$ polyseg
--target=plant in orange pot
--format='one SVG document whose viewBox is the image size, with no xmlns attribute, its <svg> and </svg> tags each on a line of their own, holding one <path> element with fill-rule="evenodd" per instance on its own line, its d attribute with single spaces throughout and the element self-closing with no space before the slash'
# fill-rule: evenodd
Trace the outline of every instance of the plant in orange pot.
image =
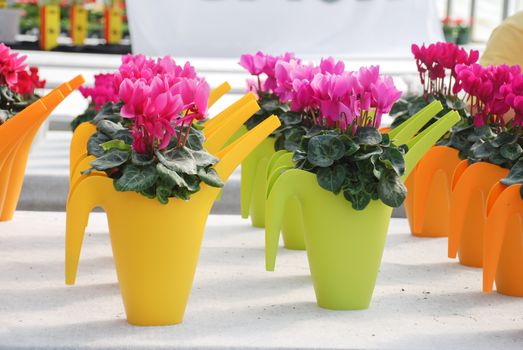
<svg viewBox="0 0 523 350">
<path fill-rule="evenodd" d="M 522 223 L 523 215 L 523 157 L 512 167 L 508 175 L 491 188 L 487 202 L 487 219 L 484 231 L 483 260 L 483 290 L 491 293 L 495 280 L 496 286 L 496 291 L 502 294 L 513 296 L 523 297 L 523 227 Z"/>
<path fill-rule="evenodd" d="M 456 110 L 462 116 L 462 121 L 457 125 L 438 142 L 438 146 L 433 147 L 422 159 L 406 181 L 408 192 L 405 207 L 412 234 L 423 237 L 439 237 L 448 236 L 450 200 L 450 183 L 455 166 L 459 163 L 460 159 L 458 155 L 467 149 L 466 134 L 473 128 L 463 97 L 459 94 L 461 87 L 457 84 L 456 67 L 461 64 L 474 64 L 480 56 L 476 50 L 467 51 L 452 43 L 444 43 L 440 42 L 426 46 L 412 45 L 412 50 L 416 63 L 423 91 L 421 95 L 408 96 L 398 101 L 393 107 L 390 114 L 395 118 L 392 124 L 393 129 L 399 125 L 433 100 L 439 100 L 443 106 L 443 110 L 436 115 L 426 126 L 429 126 L 451 110 Z"/>
<path fill-rule="evenodd" d="M 522 149 L 514 121 L 506 124 L 503 117 L 512 109 L 516 108 L 523 97 L 523 77 L 518 66 L 510 67 L 506 65 L 483 67 L 476 64 L 458 69 L 458 81 L 469 96 L 473 114 L 474 132 L 468 136 L 468 140 L 473 142 L 466 160 L 462 161 L 456 168 L 452 179 L 451 216 L 448 246 L 448 256 L 454 259 L 458 253 L 461 264 L 474 267 L 481 267 L 483 262 L 483 236 L 487 210 L 487 197 L 492 187 L 505 176 L 521 155 Z"/>
</svg>

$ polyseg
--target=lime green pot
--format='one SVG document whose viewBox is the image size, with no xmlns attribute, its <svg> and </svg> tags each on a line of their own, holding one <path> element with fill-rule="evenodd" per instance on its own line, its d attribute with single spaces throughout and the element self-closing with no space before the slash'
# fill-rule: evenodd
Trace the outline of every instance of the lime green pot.
<svg viewBox="0 0 523 350">
<path fill-rule="evenodd" d="M 275 208 L 267 213 L 267 222 L 277 223 L 282 221 L 281 215 L 286 215 L 285 206 L 288 199 L 294 197 L 303 213 L 304 235 L 310 270 L 318 304 L 320 307 L 337 310 L 367 309 L 371 300 L 381 260 L 392 209 L 379 201 L 372 201 L 366 209 L 361 211 L 354 210 L 349 202 L 341 195 L 337 195 L 323 189 L 317 184 L 316 175 L 302 170 L 292 169 L 281 174 L 273 189 L 269 204 Z M 267 270 L 274 270 L 279 227 L 266 227 L 269 233 L 266 237 Z"/>
<path fill-rule="evenodd" d="M 241 210 L 242 218 L 247 219 L 250 215 L 252 226 L 261 228 L 265 227 L 265 199 L 267 178 L 266 180 L 267 167 L 270 159 L 275 152 L 274 145 L 276 139 L 269 137 L 262 142 L 242 163 L 241 168 Z"/>
<path fill-rule="evenodd" d="M 292 250 L 305 250 L 304 227 L 300 203 L 296 198 L 292 197 L 286 201 L 284 208 L 284 214 L 281 231 L 285 248 Z M 269 193 L 272 185 L 282 173 L 290 169 L 294 168 L 294 164 L 292 160 L 293 153 L 285 150 L 281 150 L 276 152 L 271 158 L 267 170 L 267 197 Z"/>
</svg>

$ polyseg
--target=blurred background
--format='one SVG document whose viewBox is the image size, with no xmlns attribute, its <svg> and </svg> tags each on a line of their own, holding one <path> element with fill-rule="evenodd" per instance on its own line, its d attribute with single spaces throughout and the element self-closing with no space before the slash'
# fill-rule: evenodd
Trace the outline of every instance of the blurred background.
<svg viewBox="0 0 523 350">
<path fill-rule="evenodd" d="M 28 64 L 39 67 L 41 77 L 47 80 L 45 92 L 77 74 L 83 74 L 88 84 L 92 84 L 95 73 L 116 71 L 123 54 L 132 52 L 155 56 L 170 54 L 179 62 L 189 60 L 213 87 L 227 80 L 234 87 L 209 113 L 214 114 L 244 93 L 247 74 L 237 63 L 240 54 L 260 50 L 274 54 L 291 51 L 306 59 L 314 60 L 331 55 L 344 60 L 348 69 L 380 64 L 381 73 L 391 75 L 399 89 L 408 94 L 419 88 L 416 67 L 410 51 L 410 45 L 447 40 L 482 51 L 493 29 L 507 17 L 523 9 L 523 0 L 153 0 L 104 1 L 100 0 L 69 1 L 51 0 L 0 0 L 0 41 L 28 56 Z M 79 93 L 75 93 L 57 108 L 41 132 L 32 152 L 20 202 L 19 209 L 46 210 L 63 210 L 68 188 L 68 147 L 71 135 L 69 122 L 86 108 L 87 102 Z M 239 212 L 238 193 L 240 180 L 233 177 L 228 183 L 221 202 L 214 207 L 215 212 Z"/>
</svg>

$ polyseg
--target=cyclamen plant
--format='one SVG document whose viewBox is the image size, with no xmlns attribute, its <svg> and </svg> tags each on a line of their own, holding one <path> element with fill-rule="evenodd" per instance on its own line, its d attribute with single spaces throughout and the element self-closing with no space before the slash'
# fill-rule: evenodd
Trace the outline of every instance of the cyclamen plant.
<svg viewBox="0 0 523 350">
<path fill-rule="evenodd" d="M 92 121 L 94 117 L 101 108 L 104 105 L 109 102 L 118 103 L 118 95 L 113 83 L 114 73 L 106 73 L 104 74 L 98 74 L 94 76 L 94 83 L 93 87 L 80 87 L 79 90 L 83 97 L 90 100 L 88 106 L 84 112 L 71 121 L 71 129 L 74 131 L 78 125 L 84 122 Z"/>
<path fill-rule="evenodd" d="M 365 209 L 371 200 L 381 200 L 384 204 L 394 207 L 400 206 L 406 198 L 406 189 L 401 180 L 401 176 L 405 174 L 405 159 L 406 146 L 393 144 L 387 134 L 380 134 L 379 129 L 382 115 L 389 112 L 394 102 L 401 96 L 401 92 L 396 89 L 391 78 L 379 76 L 379 67 L 362 68 L 357 72 L 345 72 L 339 68 L 335 73 L 317 72 L 310 83 L 293 81 L 293 100 L 299 101 L 303 113 L 310 116 L 313 126 L 301 140 L 298 149 L 294 152 L 293 159 L 297 168 L 315 173 L 319 186 L 336 194 L 342 193 L 356 211 Z"/>
<path fill-rule="evenodd" d="M 122 60 L 122 64 L 113 77 L 113 83 L 119 98 L 119 103 L 107 102 L 92 121 L 97 124 L 97 132 L 89 139 L 88 152 L 96 157 L 87 173 L 93 170 L 103 171 L 114 180 L 114 186 L 117 191 L 134 191 L 150 198 L 156 198 L 165 205 L 173 197 L 186 200 L 200 189 L 201 182 L 214 187 L 222 187 L 223 183 L 213 167 L 219 160 L 203 149 L 204 137 L 194 121 L 204 119 L 207 113 L 207 102 L 210 91 L 208 83 L 202 78 L 197 76 L 195 69 L 187 62 L 183 67 L 178 65 L 168 56 L 156 60 L 150 59 L 142 55 L 127 55 Z"/>
<path fill-rule="evenodd" d="M 468 66 L 462 65 L 456 66 L 457 76 L 456 89 L 462 89 L 466 94 L 465 98 L 468 102 L 472 123 L 453 131 L 448 139 L 450 145 L 456 145 L 461 151 L 462 156 L 466 156 L 470 162 L 486 161 L 507 168 L 511 168 L 520 156 L 523 150 L 520 145 L 519 137 L 522 120 L 519 106 L 523 100 L 523 77 L 518 66 L 511 66 L 504 65 L 483 67 L 477 64 Z M 512 109 L 516 112 L 516 117 L 507 124 L 504 116 Z"/>
<path fill-rule="evenodd" d="M 432 122 L 434 122 L 451 110 L 457 110 L 463 118 L 467 118 L 465 102 L 459 97 L 460 87 L 456 84 L 457 76 L 456 66 L 461 65 L 469 65 L 477 62 L 479 56 L 479 52 L 475 50 L 467 51 L 452 43 L 439 42 L 428 46 L 422 45 L 421 47 L 415 44 L 411 45 L 411 51 L 414 56 L 421 84 L 423 87 L 423 95 L 418 95 L 408 96 L 399 100 L 393 107 L 391 111 L 391 115 L 395 119 L 390 127 L 394 128 L 416 113 L 435 99 L 440 101 L 445 108 L 433 118 Z"/>
<path fill-rule="evenodd" d="M 40 97 L 35 92 L 36 89 L 45 87 L 45 80 L 40 79 L 37 67 L 28 67 L 25 61 L 27 56 L 21 56 L 17 53 L 12 52 L 10 48 L 4 44 L 0 42 L 0 126 L 9 119 Z"/>
</svg>

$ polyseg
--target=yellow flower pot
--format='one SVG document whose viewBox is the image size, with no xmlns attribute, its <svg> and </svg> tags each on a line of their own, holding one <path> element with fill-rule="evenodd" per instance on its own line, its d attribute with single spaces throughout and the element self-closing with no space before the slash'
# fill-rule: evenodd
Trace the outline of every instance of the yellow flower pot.
<svg viewBox="0 0 523 350">
<path fill-rule="evenodd" d="M 71 190 L 67 206 L 66 241 L 66 283 L 74 285 L 84 232 L 90 211 L 97 206 L 103 207 L 107 214 L 115 264 L 120 288 L 128 320 L 133 325 L 170 325 L 182 322 L 196 267 L 206 220 L 219 189 L 203 185 L 200 191 L 192 196 L 188 202 L 172 198 L 167 205 L 161 205 L 158 201 L 146 198 L 136 193 L 118 192 L 113 189 L 113 180 L 105 176 L 94 174 L 79 176 Z M 280 125 L 279 118 L 272 116 L 245 135 L 215 154 L 220 160 L 214 167 L 224 182 L 244 158 L 261 142 Z M 232 134 L 235 130 L 220 130 Z"/>
</svg>

